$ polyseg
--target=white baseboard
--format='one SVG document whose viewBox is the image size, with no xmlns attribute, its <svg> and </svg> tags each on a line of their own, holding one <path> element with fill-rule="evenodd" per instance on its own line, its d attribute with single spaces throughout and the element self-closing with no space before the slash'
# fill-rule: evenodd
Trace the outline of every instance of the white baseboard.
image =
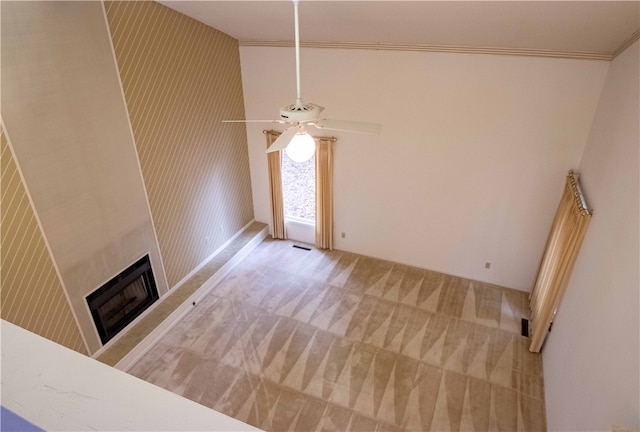
<svg viewBox="0 0 640 432">
<path fill-rule="evenodd" d="M 177 289 L 187 281 L 194 275 L 203 268 L 206 264 L 223 250 L 236 239 L 250 226 L 256 221 L 253 219 L 238 231 L 238 232 L 219 247 L 211 254 L 206 258 L 197 266 L 180 280 L 174 286 L 169 289 L 168 294 L 172 292 Z"/>
<path fill-rule="evenodd" d="M 99 358 L 102 354 L 113 346 L 120 339 L 126 335 L 128 331 L 133 328 L 156 308 L 172 293 L 199 271 L 210 261 L 255 222 L 255 219 L 253 219 L 242 228 L 214 252 L 204 260 L 193 270 L 172 287 L 162 296 L 148 308 L 105 344 L 90 356 L 95 359 Z"/>
<path fill-rule="evenodd" d="M 197 307 L 199 301 L 221 282 L 230 272 L 239 263 L 267 237 L 268 233 L 268 226 L 261 231 L 241 249 L 208 280 L 197 290 L 180 306 L 173 312 L 134 348 L 114 366 L 118 369 L 126 372 L 163 337 L 186 315 L 195 307 Z M 232 239 L 234 239 L 249 226 L 247 225 Z M 219 253 L 221 249 L 215 252 Z"/>
</svg>

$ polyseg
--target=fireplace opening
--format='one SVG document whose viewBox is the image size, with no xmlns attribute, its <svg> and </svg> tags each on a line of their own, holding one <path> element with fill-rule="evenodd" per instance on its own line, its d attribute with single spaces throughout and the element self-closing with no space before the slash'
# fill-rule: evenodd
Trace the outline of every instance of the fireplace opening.
<svg viewBox="0 0 640 432">
<path fill-rule="evenodd" d="M 92 316 L 102 343 L 105 344 L 154 303 L 159 297 L 148 254 L 123 271 L 101 287 L 86 297 Z"/>
</svg>

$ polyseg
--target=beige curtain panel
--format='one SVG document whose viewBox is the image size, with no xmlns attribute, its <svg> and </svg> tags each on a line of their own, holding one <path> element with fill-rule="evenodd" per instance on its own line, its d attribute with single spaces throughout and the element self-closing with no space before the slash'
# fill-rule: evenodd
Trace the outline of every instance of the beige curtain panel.
<svg viewBox="0 0 640 432">
<path fill-rule="evenodd" d="M 316 247 L 323 249 L 333 250 L 333 144 L 336 138 L 316 138 L 316 145 L 315 163 L 316 179 Z"/>
<path fill-rule="evenodd" d="M 287 239 L 286 234 L 284 214 L 284 208 L 281 169 L 281 151 L 267 153 L 268 163 L 268 171 L 270 191 L 272 218 L 272 237 L 275 239 Z M 267 147 L 268 149 L 281 133 L 274 131 L 266 131 L 267 141 Z"/>
<path fill-rule="evenodd" d="M 531 352 L 540 352 L 542 346 L 568 282 L 574 264 L 592 214 L 588 208 L 576 176 L 573 171 L 569 171 L 562 197 L 553 222 L 535 285 L 530 296 L 531 313 L 532 311 L 530 330 L 531 343 L 529 348 Z"/>
</svg>

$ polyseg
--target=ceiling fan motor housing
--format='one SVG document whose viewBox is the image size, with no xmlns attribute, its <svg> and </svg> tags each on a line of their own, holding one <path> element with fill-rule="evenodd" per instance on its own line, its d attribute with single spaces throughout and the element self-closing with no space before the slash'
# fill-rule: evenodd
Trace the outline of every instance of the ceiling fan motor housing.
<svg viewBox="0 0 640 432">
<path fill-rule="evenodd" d="M 289 122 L 306 122 L 318 119 L 321 112 L 324 108 L 314 104 L 300 104 L 299 103 L 288 105 L 280 108 L 280 118 Z"/>
</svg>

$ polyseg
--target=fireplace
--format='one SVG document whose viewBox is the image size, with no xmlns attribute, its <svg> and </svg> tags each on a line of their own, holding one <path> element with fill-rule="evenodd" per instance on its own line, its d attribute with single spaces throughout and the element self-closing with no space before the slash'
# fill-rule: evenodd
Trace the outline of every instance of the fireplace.
<svg viewBox="0 0 640 432">
<path fill-rule="evenodd" d="M 159 298 L 148 254 L 123 271 L 104 285 L 86 297 L 90 310 L 101 340 L 104 345 L 156 301 Z"/>
</svg>

